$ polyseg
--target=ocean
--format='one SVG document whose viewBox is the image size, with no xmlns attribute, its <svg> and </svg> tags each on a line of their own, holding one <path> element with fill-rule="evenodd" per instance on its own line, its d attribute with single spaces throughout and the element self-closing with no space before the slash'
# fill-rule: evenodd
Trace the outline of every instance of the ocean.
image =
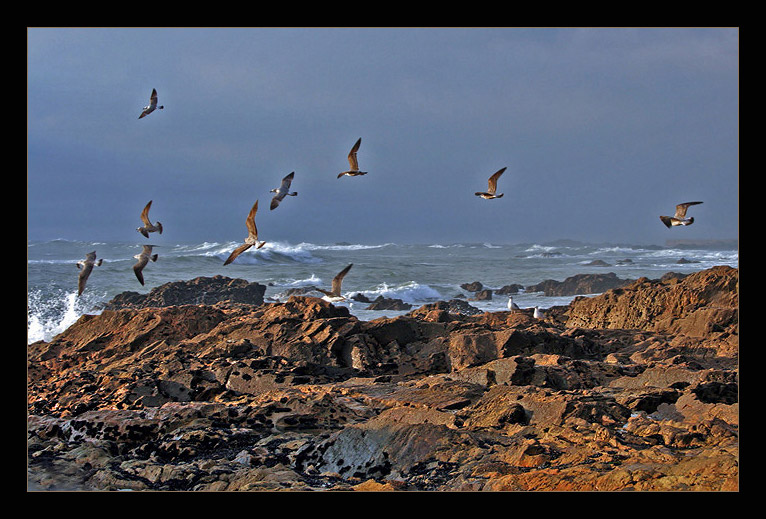
<svg viewBox="0 0 766 519">
<path fill-rule="evenodd" d="M 222 266 L 230 252 L 242 242 L 161 244 L 153 250 L 160 257 L 144 269 L 145 287 L 139 284 L 131 268 L 143 244 L 153 242 L 116 243 L 53 240 L 49 241 L 29 241 L 27 250 L 28 344 L 40 340 L 48 341 L 71 325 L 83 314 L 98 314 L 106 302 L 125 290 L 146 294 L 153 288 L 168 282 L 218 275 L 266 284 L 265 301 L 286 300 L 285 292 L 291 288 L 314 286 L 329 289 L 333 277 L 349 263 L 354 265 L 343 281 L 342 292 L 346 297 L 360 293 L 372 300 L 379 295 L 400 299 L 417 307 L 427 303 L 473 294 L 460 288 L 461 284 L 479 281 L 487 288 L 496 289 L 508 284 L 533 285 L 549 279 L 560 281 L 577 274 L 614 272 L 620 279 L 657 278 L 668 272 L 688 274 L 718 265 L 738 266 L 738 251 L 735 246 L 704 247 L 609 244 L 591 244 L 562 240 L 547 243 L 505 244 L 482 243 L 405 245 L 392 243 L 374 244 L 328 244 L 269 242 L 260 249 L 246 251 L 230 265 Z M 512 297 L 521 308 L 537 306 L 541 308 L 568 304 L 575 296 L 551 297 L 535 292 L 522 292 Z M 83 294 L 77 297 L 78 261 L 93 250 L 104 263 L 94 268 Z M 367 304 L 349 300 L 336 304 L 347 306 L 352 314 L 363 320 L 400 315 L 407 312 L 366 310 Z M 490 301 L 470 301 L 471 305 L 485 311 L 506 311 L 507 297 L 495 294 Z M 599 260 L 607 266 L 588 265 Z"/>
</svg>

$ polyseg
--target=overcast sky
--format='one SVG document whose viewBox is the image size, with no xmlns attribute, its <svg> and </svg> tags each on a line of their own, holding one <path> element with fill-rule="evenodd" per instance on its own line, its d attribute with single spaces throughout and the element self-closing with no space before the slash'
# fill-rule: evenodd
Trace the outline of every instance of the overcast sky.
<svg viewBox="0 0 766 519">
<path fill-rule="evenodd" d="M 734 28 L 603 29 L 573 28 L 281 28 L 65 29 L 29 28 L 27 65 L 28 239 L 137 241 L 140 209 L 152 199 L 151 218 L 164 224 L 164 243 L 242 240 L 247 234 L 244 221 L 255 199 L 260 201 L 256 220 L 262 240 L 296 243 L 370 243 L 541 242 L 564 238 L 595 242 L 664 244 L 666 239 L 730 239 L 738 236 L 738 30 Z M 695 225 L 667 230 L 657 216 L 672 215 L 677 202 L 705 201 L 689 210 Z M 292 170 L 297 194 L 270 212 L 271 190 Z M 484 201 L 473 194 L 486 188 L 489 175 L 507 166 L 498 186 L 504 198 Z M 348 167 L 347 152 L 360 136 L 359 163 L 366 176 L 335 178 Z M 165 109 L 138 120 L 153 87 Z"/>
</svg>

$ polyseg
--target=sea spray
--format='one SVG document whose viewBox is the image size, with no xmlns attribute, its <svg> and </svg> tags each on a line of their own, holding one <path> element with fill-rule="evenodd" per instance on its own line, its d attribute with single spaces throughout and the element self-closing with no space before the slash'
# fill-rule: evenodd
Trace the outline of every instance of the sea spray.
<svg viewBox="0 0 766 519">
<path fill-rule="evenodd" d="M 28 344 L 40 340 L 48 341 L 58 334 L 64 331 L 70 326 L 82 315 L 86 313 L 98 313 L 99 311 L 92 303 L 94 298 L 86 295 L 78 297 L 75 291 L 69 291 L 59 290 L 51 294 L 45 295 L 40 289 L 28 293 L 28 311 L 27 315 L 28 323 Z"/>
<path fill-rule="evenodd" d="M 738 266 L 738 250 L 674 248 L 623 244 L 589 244 L 576 242 L 508 244 L 493 242 L 469 244 L 363 244 L 343 243 L 329 244 L 301 243 L 293 244 L 286 240 L 269 241 L 262 249 L 247 252 L 225 268 L 222 263 L 240 242 L 202 241 L 198 243 L 164 244 L 157 248 L 160 257 L 145 274 L 146 286 L 140 286 L 133 272 L 134 255 L 139 252 L 143 241 L 109 243 L 59 240 L 27 243 L 28 341 L 49 340 L 72 324 L 83 314 L 99 313 L 103 305 L 122 292 L 129 291 L 145 294 L 164 283 L 218 275 L 266 284 L 265 300 L 283 300 L 290 288 L 329 287 L 332 279 L 344 266 L 353 263 L 354 267 L 344 279 L 343 293 L 347 298 L 359 292 L 372 300 L 380 295 L 410 303 L 415 307 L 435 301 L 461 297 L 483 311 L 506 311 L 507 297 L 494 293 L 491 300 L 472 301 L 474 294 L 459 288 L 462 284 L 477 281 L 494 291 L 511 284 L 530 286 L 549 279 L 560 281 L 578 274 L 614 272 L 620 279 L 659 278 L 668 272 L 688 274 L 718 265 Z M 78 270 L 75 263 L 94 249 L 105 264 L 93 271 L 83 296 L 76 297 Z M 514 301 L 523 308 L 567 305 L 575 296 L 549 297 L 541 293 L 522 292 L 514 295 Z M 345 302 L 353 314 L 362 319 L 374 319 L 394 312 L 367 311 L 365 303 Z M 608 267 L 583 264 L 601 259 Z M 318 291 L 306 294 L 320 296 Z"/>
</svg>

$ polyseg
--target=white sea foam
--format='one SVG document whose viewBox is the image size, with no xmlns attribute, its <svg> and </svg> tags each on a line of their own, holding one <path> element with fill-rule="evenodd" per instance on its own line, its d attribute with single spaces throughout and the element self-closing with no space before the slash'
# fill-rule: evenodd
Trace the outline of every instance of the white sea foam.
<svg viewBox="0 0 766 519">
<path fill-rule="evenodd" d="M 78 319 L 85 311 L 88 305 L 89 298 L 79 299 L 75 291 L 69 292 L 60 291 L 56 298 L 45 298 L 39 290 L 28 294 L 28 344 L 40 340 L 49 341 L 56 335 L 64 331 Z"/>
<path fill-rule="evenodd" d="M 427 301 L 435 301 L 442 297 L 438 291 L 427 285 L 422 285 L 414 281 L 410 281 L 399 285 L 393 286 L 383 283 L 369 290 L 355 291 L 350 292 L 349 295 L 360 293 L 372 300 L 380 296 L 387 298 L 398 299 L 408 303 L 421 303 Z"/>
</svg>

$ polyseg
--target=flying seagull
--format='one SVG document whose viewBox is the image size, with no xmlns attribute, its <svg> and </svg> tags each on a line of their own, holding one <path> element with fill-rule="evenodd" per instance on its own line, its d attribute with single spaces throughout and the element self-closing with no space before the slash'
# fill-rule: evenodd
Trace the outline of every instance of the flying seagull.
<svg viewBox="0 0 766 519">
<path fill-rule="evenodd" d="M 246 224 L 248 231 L 248 236 L 245 238 L 244 243 L 235 249 L 224 263 L 224 265 L 227 265 L 234 261 L 240 254 L 254 245 L 258 248 L 261 248 L 267 242 L 258 240 L 258 234 L 255 222 L 255 217 L 258 207 L 258 199 L 255 203 L 250 211 L 246 220 Z"/>
<path fill-rule="evenodd" d="M 506 169 L 506 167 L 504 167 L 498 171 L 491 176 L 488 180 L 488 188 L 487 192 L 476 192 L 475 195 L 481 197 L 485 199 L 491 199 L 500 198 L 505 194 L 503 193 L 496 195 L 497 183 L 498 178 L 501 176 Z"/>
<path fill-rule="evenodd" d="M 156 225 L 149 220 L 148 213 L 153 202 L 150 200 L 142 211 L 140 217 L 144 225 L 135 229 L 147 238 L 149 238 L 149 232 L 158 232 L 162 235 L 163 229 L 162 224 L 158 221 Z"/>
<path fill-rule="evenodd" d="M 150 114 L 156 109 L 164 109 L 164 106 L 157 106 L 158 98 L 157 94 L 156 89 L 153 89 L 150 98 L 150 104 L 143 108 L 143 110 L 139 118 L 140 119 Z"/>
<path fill-rule="evenodd" d="M 326 295 L 321 299 L 323 299 L 329 302 L 338 302 L 346 299 L 341 294 L 341 286 L 343 278 L 354 264 L 350 264 L 339 272 L 332 280 L 332 288 L 329 292 L 325 290 L 314 287 L 317 291 L 321 292 Z"/>
<path fill-rule="evenodd" d="M 156 263 L 158 256 L 157 254 L 152 254 L 153 245 L 144 245 L 141 253 L 134 256 L 138 261 L 133 267 L 133 270 L 138 280 L 143 287 L 144 284 L 144 280 L 142 272 L 144 268 L 150 260 Z"/>
<path fill-rule="evenodd" d="M 694 221 L 694 217 L 686 217 L 687 208 L 692 205 L 702 204 L 704 202 L 698 201 L 690 202 L 679 204 L 676 207 L 675 215 L 673 217 L 665 216 L 659 216 L 660 220 L 668 227 L 683 225 L 684 226 L 691 225 Z"/>
<path fill-rule="evenodd" d="M 518 305 L 513 302 L 513 298 L 511 297 L 509 297 L 507 304 L 508 309 L 512 311 L 520 309 Z"/>
<path fill-rule="evenodd" d="M 270 210 L 274 210 L 278 206 L 285 196 L 297 196 L 298 192 L 291 192 L 289 191 L 291 183 L 294 177 L 294 172 L 292 172 L 286 176 L 282 180 L 281 185 L 277 188 L 271 190 L 269 191 L 277 194 L 272 198 L 270 206 Z"/>
<path fill-rule="evenodd" d="M 350 176 L 355 176 L 364 175 L 368 172 L 360 171 L 359 166 L 357 158 L 357 152 L 360 146 L 361 140 L 361 136 L 356 142 L 348 154 L 348 158 L 350 169 L 339 174 L 338 175 L 338 179 L 345 175 Z"/>
<path fill-rule="evenodd" d="M 91 273 L 94 266 L 101 266 L 103 259 L 96 260 L 96 252 L 94 251 L 86 254 L 86 259 L 77 262 L 77 267 L 80 271 L 78 279 L 78 297 L 82 294 L 85 288 L 87 280 Z"/>
</svg>

